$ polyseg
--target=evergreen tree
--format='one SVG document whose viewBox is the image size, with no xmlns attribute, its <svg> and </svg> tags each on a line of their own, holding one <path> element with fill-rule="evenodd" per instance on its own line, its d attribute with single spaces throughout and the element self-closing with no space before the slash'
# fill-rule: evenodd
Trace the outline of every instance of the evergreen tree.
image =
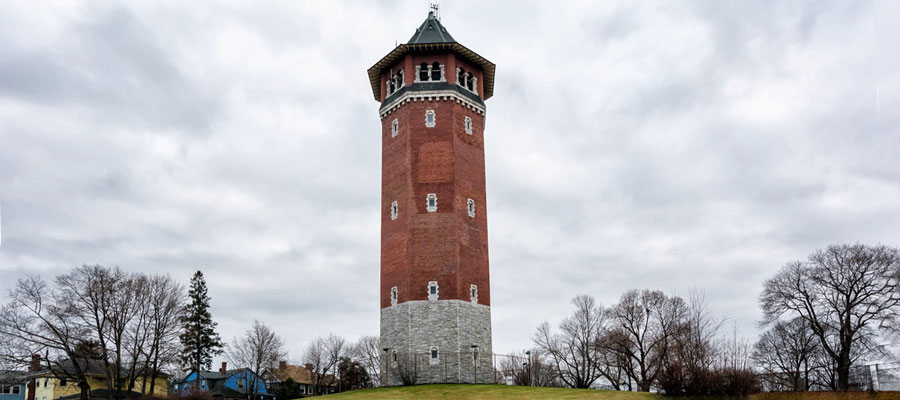
<svg viewBox="0 0 900 400">
<path fill-rule="evenodd" d="M 191 279 L 189 294 L 190 302 L 187 306 L 181 321 L 184 328 L 180 338 L 183 349 L 180 357 L 183 364 L 196 371 L 206 370 L 210 369 L 213 356 L 221 354 L 223 345 L 220 337 L 215 330 L 217 323 L 213 321 L 209 309 L 210 298 L 207 289 L 204 277 L 201 271 L 197 271 Z"/>
</svg>

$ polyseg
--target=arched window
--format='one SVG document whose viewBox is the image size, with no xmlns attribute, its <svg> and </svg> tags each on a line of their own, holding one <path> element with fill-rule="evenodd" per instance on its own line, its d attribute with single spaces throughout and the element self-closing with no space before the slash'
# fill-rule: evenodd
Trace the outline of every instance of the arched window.
<svg viewBox="0 0 900 400">
<path fill-rule="evenodd" d="M 391 305 L 396 305 L 398 301 L 398 289 L 396 286 L 391 288 Z"/>
<path fill-rule="evenodd" d="M 396 80 L 392 78 L 389 83 L 389 94 L 393 94 L 395 92 L 396 88 Z"/>
<path fill-rule="evenodd" d="M 474 77 L 473 79 L 472 75 L 467 73 L 466 80 L 466 86 L 471 92 L 473 89 L 473 83 Z"/>
<path fill-rule="evenodd" d="M 428 64 L 423 62 L 420 66 L 419 75 L 419 81 L 428 81 L 429 79 L 429 73 Z"/>
<path fill-rule="evenodd" d="M 461 68 L 457 68 L 457 81 L 456 83 L 461 86 L 464 86 L 465 71 Z"/>
<path fill-rule="evenodd" d="M 437 346 L 432 346 L 430 349 L 430 362 L 431 364 L 435 364 L 439 362 L 439 350 Z"/>
<path fill-rule="evenodd" d="M 441 67 L 439 63 L 435 61 L 432 65 L 431 76 L 431 80 L 434 81 L 441 81 Z"/>
</svg>

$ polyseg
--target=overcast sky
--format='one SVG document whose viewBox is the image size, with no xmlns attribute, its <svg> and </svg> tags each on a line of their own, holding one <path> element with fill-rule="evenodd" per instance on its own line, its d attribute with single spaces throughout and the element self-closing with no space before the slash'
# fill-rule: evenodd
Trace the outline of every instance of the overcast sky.
<svg viewBox="0 0 900 400">
<path fill-rule="evenodd" d="M 457 40 L 497 64 L 495 95 L 488 101 L 485 138 L 494 351 L 506 352 L 528 348 L 533 330 L 543 319 L 554 323 L 571 310 L 569 298 L 585 292 L 610 305 L 628 288 L 652 288 L 683 295 L 695 287 L 747 338 L 756 339 L 760 285 L 783 265 L 834 242 L 900 245 L 900 30 L 900 2 L 704 1 L 599 3 L 443 1 L 442 22 Z M 36 272 L 48 279 L 84 262 L 119 265 L 128 270 L 170 274 L 185 283 L 197 268 L 205 272 L 220 333 L 229 340 L 260 318 L 284 337 L 294 362 L 312 337 L 332 332 L 351 339 L 379 332 L 380 121 L 365 71 L 398 43 L 406 42 L 427 15 L 427 1 L 143 2 L 36 2 L 0 1 L 0 173 L 2 301 L 17 278 Z"/>
</svg>

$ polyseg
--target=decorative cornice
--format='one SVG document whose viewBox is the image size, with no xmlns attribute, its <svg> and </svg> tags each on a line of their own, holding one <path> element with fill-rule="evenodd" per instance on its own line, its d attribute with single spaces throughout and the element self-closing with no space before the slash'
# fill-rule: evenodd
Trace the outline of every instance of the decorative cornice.
<svg viewBox="0 0 900 400">
<path fill-rule="evenodd" d="M 416 102 L 449 101 L 454 101 L 458 103 L 480 115 L 485 115 L 486 110 L 485 107 L 474 102 L 454 90 L 434 90 L 430 91 L 409 91 L 398 96 L 390 101 L 385 103 L 379 110 L 380 117 L 383 119 L 397 110 L 407 103 Z"/>
</svg>

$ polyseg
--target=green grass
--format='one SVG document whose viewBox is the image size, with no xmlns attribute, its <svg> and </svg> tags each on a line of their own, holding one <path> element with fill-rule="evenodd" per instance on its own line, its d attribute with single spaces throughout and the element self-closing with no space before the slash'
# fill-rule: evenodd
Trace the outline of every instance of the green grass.
<svg viewBox="0 0 900 400">
<path fill-rule="evenodd" d="M 379 400 L 434 399 L 438 400 L 477 399 L 517 400 L 546 399 L 574 400 L 581 399 L 625 400 L 649 400 L 657 398 L 657 395 L 646 393 L 607 391 L 584 389 L 546 388 L 537 388 L 517 386 L 495 385 L 446 384 L 426 385 L 369 389 L 327 396 L 332 399 Z"/>
<path fill-rule="evenodd" d="M 373 400 L 405 400 L 409 399 L 450 400 L 476 399 L 505 400 L 555 399 L 564 400 L 596 399 L 611 400 L 669 400 L 673 399 L 650 393 L 625 392 L 585 389 L 545 388 L 537 388 L 517 386 L 456 384 L 439 384 L 402 387 L 381 388 L 362 390 L 327 396 L 326 399 Z M 764 393 L 751 396 L 749 400 L 900 400 L 900 392 L 880 392 L 873 394 L 862 392 L 851 392 L 845 393 L 823 392 L 789 393 Z M 724 398 L 707 398 L 685 397 L 680 400 L 707 400 Z"/>
</svg>

